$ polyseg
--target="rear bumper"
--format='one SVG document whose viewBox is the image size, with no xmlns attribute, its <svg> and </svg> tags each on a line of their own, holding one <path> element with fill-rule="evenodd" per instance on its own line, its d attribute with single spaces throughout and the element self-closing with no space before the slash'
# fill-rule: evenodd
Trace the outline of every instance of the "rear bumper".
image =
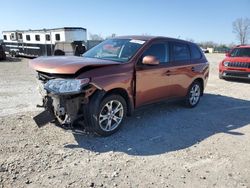
<svg viewBox="0 0 250 188">
<path fill-rule="evenodd" d="M 245 79 L 249 79 L 250 81 L 250 70 L 249 72 L 237 71 L 221 71 L 220 73 L 220 77 L 223 78 L 236 78 Z"/>
</svg>

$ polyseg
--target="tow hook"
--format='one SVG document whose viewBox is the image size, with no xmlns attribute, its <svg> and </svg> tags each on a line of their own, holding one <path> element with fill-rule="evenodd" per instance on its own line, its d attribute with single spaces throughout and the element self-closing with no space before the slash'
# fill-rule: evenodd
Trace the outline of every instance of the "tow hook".
<svg viewBox="0 0 250 188">
<path fill-rule="evenodd" d="M 39 108 L 44 108 L 46 106 L 37 104 L 36 107 Z"/>
<path fill-rule="evenodd" d="M 73 128 L 71 123 L 64 123 L 61 125 L 63 129 L 68 130 L 72 130 L 72 128 Z"/>
</svg>

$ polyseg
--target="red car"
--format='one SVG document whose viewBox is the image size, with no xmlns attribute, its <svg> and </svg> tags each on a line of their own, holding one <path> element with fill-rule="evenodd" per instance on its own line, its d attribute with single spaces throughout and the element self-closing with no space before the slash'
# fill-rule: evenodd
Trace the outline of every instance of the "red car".
<svg viewBox="0 0 250 188">
<path fill-rule="evenodd" d="M 225 55 L 227 56 L 219 65 L 219 76 L 221 79 L 230 78 L 238 78 L 249 79 L 250 81 L 250 46 L 239 46 L 235 48 L 234 48 L 228 53 Z"/>
</svg>

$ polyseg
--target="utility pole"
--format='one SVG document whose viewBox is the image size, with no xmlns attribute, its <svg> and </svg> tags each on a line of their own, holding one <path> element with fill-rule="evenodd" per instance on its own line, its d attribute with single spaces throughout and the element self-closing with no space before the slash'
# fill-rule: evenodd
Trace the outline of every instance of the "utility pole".
<svg viewBox="0 0 250 188">
<path fill-rule="evenodd" d="M 44 29 L 44 35 L 45 39 L 44 37 L 45 41 L 45 55 L 48 56 L 47 52 L 47 48 L 46 37 L 46 29 L 44 27 L 43 31 Z"/>
<path fill-rule="evenodd" d="M 51 57 L 53 55 L 53 51 L 52 38 L 51 29 L 50 31 L 50 38 L 51 50 Z"/>
</svg>

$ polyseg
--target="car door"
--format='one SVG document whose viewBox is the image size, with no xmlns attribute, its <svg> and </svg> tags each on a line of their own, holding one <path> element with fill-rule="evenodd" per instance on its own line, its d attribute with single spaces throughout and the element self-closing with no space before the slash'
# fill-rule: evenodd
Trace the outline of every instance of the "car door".
<svg viewBox="0 0 250 188">
<path fill-rule="evenodd" d="M 190 51 L 189 46 L 187 43 L 183 42 L 171 42 L 170 44 L 171 58 L 172 69 L 171 70 L 171 82 L 170 86 L 171 94 L 172 97 L 182 97 L 186 96 L 188 88 L 192 82 L 194 75 L 193 73 L 194 69 L 193 65 L 191 63 L 191 55 Z"/>
<path fill-rule="evenodd" d="M 142 56 L 136 66 L 136 107 L 146 104 L 150 103 L 155 102 L 168 97 L 170 93 L 169 90 L 170 79 L 169 78 L 168 73 L 171 66 L 169 62 L 169 44 L 166 42 L 158 42 L 150 45 L 144 52 Z M 149 55 L 155 57 L 159 60 L 160 64 L 156 65 L 146 65 L 142 64 L 142 58 Z"/>
</svg>

